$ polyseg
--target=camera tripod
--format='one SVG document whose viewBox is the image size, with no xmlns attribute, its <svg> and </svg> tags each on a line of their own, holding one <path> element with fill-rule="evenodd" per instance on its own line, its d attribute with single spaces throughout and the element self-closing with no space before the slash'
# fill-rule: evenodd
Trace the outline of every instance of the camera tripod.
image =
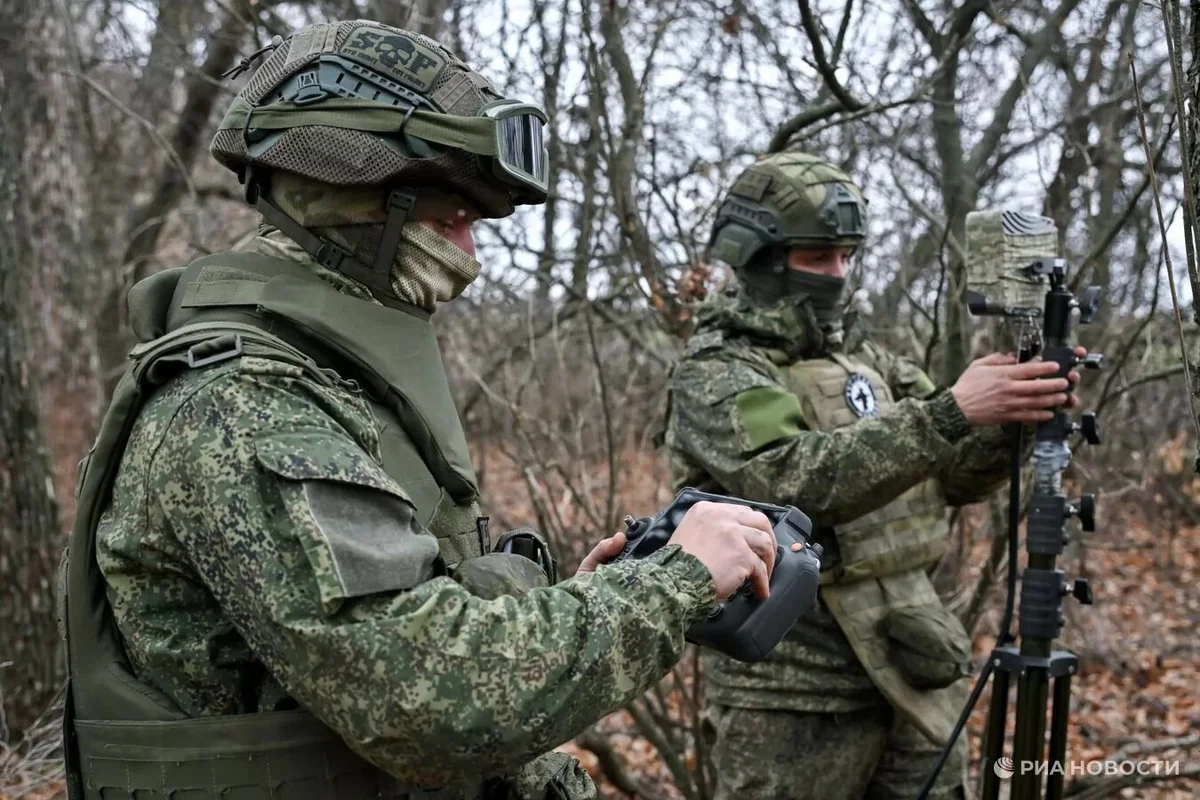
<svg viewBox="0 0 1200 800">
<path fill-rule="evenodd" d="M 1055 563 L 1068 542 L 1067 519 L 1077 517 L 1084 531 L 1095 531 L 1095 496 L 1086 494 L 1070 502 L 1062 492 L 1062 475 L 1070 463 L 1069 437 L 1079 432 L 1089 444 L 1099 444 L 1100 433 L 1095 414 L 1083 414 L 1080 423 L 1071 423 L 1064 408 L 1058 408 L 1051 420 L 1037 424 L 1033 454 L 1033 488 L 1027 520 L 1026 552 L 1029 560 L 1022 575 L 1018 646 L 1011 630 L 1016 584 L 1021 472 L 1025 447 L 1023 426 L 1014 425 L 1010 487 L 1007 595 L 997 645 L 988 658 L 937 764 L 918 797 L 923 800 L 928 794 L 990 677 L 995 677 L 986 725 L 981 772 L 983 800 L 998 799 L 1001 779 L 1011 777 L 1011 800 L 1033 800 L 1042 796 L 1042 773 L 1048 776 L 1044 798 L 1058 800 L 1062 797 L 1072 677 L 1078 669 L 1078 658 L 1069 651 L 1052 649 L 1064 622 L 1061 611 L 1062 598 L 1070 594 L 1083 605 L 1092 604 L 1091 588 L 1084 578 L 1069 582 Z M 976 292 L 967 293 L 970 313 L 1001 316 L 1018 323 L 1021 362 L 1039 356 L 1060 366 L 1054 377 L 1065 378 L 1074 367 L 1101 368 L 1103 356 L 1091 353 L 1081 360 L 1068 342 L 1072 309 L 1080 309 L 1080 323 L 1090 323 L 1099 303 L 1100 287 L 1090 287 L 1080 301 L 1067 289 L 1065 260 L 1037 259 L 1024 270 L 1028 278 L 1049 283 L 1041 316 L 1041 339 L 1036 338 L 1038 310 L 998 306 Z M 1017 687 L 1015 726 L 1011 762 L 1003 756 L 1007 730 L 1008 694 L 1014 679 Z M 1046 743 L 1048 701 L 1050 709 L 1048 748 Z"/>
</svg>

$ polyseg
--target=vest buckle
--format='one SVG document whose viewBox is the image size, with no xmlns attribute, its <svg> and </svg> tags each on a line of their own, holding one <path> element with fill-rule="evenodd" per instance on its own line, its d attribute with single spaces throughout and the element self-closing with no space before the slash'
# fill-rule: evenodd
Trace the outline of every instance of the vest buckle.
<svg viewBox="0 0 1200 800">
<path fill-rule="evenodd" d="M 327 240 L 322 240 L 321 246 L 314 255 L 317 263 L 326 268 L 332 270 L 337 271 L 345 259 L 352 258 L 352 254 L 348 251 L 335 243 Z"/>
<path fill-rule="evenodd" d="M 240 356 L 243 352 L 243 340 L 239 333 L 222 335 L 196 344 L 188 349 L 186 358 L 188 367 L 192 369 L 209 365 Z"/>
</svg>

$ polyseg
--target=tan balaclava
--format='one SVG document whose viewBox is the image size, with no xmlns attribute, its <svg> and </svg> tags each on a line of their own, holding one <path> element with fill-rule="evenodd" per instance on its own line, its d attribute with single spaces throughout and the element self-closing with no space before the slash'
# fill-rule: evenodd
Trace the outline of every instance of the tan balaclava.
<svg viewBox="0 0 1200 800">
<path fill-rule="evenodd" d="M 373 262 L 383 231 L 387 190 L 382 187 L 340 187 L 316 182 L 288 173 L 277 173 L 272 176 L 268 196 L 286 213 L 307 229 L 338 244 L 368 263 Z M 481 265 L 475 258 L 423 223 L 411 218 L 405 224 L 390 275 L 391 288 L 399 299 L 432 313 L 438 304 L 458 297 L 479 274 Z M 267 229 L 267 238 L 276 244 L 289 241 L 278 232 Z M 301 248 L 287 246 L 287 250 L 307 261 L 312 260 Z M 422 208 L 422 190 L 417 188 L 417 212 Z M 337 275 L 337 282 L 343 285 L 350 279 Z M 329 271 L 318 266 L 327 276 Z"/>
</svg>

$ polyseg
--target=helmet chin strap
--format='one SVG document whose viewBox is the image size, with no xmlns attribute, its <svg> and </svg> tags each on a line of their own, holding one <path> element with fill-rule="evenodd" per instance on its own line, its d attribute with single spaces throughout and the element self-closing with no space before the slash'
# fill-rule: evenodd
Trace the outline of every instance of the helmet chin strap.
<svg viewBox="0 0 1200 800">
<path fill-rule="evenodd" d="M 408 187 L 393 188 L 387 201 L 387 215 L 374 263 L 367 264 L 343 247 L 328 239 L 317 235 L 300 224 L 267 198 L 266 191 L 269 185 L 269 175 L 258 172 L 251 166 L 247 166 L 242 177 L 247 202 L 259 212 L 265 220 L 313 256 L 320 265 L 344 275 L 364 285 L 379 302 L 389 307 L 427 318 L 429 313 L 397 297 L 391 283 L 391 269 L 401 242 L 402 231 L 416 200 L 415 191 Z"/>
</svg>

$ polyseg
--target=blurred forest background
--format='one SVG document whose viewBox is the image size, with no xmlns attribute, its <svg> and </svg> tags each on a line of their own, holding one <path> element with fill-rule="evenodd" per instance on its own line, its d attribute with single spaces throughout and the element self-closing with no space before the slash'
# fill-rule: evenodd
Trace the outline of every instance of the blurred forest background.
<svg viewBox="0 0 1200 800">
<path fill-rule="evenodd" d="M 1200 176 L 1195 107 L 1200 98 L 1200 36 L 1196 8 L 1176 0 L 656 0 L 0 0 L 0 792 L 5 797 L 56 797 L 62 661 L 54 614 L 55 571 L 73 510 L 74 478 L 131 342 L 122 303 L 132 281 L 247 240 L 257 225 L 235 179 L 205 153 L 216 122 L 242 81 L 221 78 L 243 56 L 304 23 L 358 15 L 434 35 L 513 96 L 541 102 L 548 109 L 553 186 L 549 203 L 477 229 L 485 275 L 435 320 L 494 526 L 533 524 L 548 534 L 569 568 L 626 514 L 650 514 L 671 498 L 663 454 L 655 448 L 669 367 L 687 337 L 694 303 L 730 279 L 704 253 L 716 203 L 734 175 L 762 152 L 796 148 L 822 153 L 859 178 L 871 204 L 870 240 L 855 265 L 850 308 L 872 335 L 950 383 L 993 334 L 964 309 L 965 216 L 971 210 L 1007 207 L 1054 218 L 1075 287 L 1103 286 L 1104 303 L 1094 324 L 1076 329 L 1083 345 L 1106 354 L 1107 369 L 1084 376 L 1083 407 L 1100 412 L 1106 441 L 1078 451 L 1067 482 L 1099 496 L 1099 531 L 1073 537 L 1064 568 L 1093 580 L 1095 606 L 1068 605 L 1064 644 L 1080 654 L 1069 759 L 1178 759 L 1182 774 L 1165 781 L 1103 776 L 1068 779 L 1075 797 L 1191 797 L 1200 792 L 1200 488 L 1193 461 L 1198 441 L 1180 349 L 1197 354 L 1193 194 Z M 662 686 L 568 744 L 612 797 L 708 799 L 714 785 L 701 718 L 704 684 L 690 656 Z M 979 659 L 992 647 L 1003 601 L 1006 501 L 1003 494 L 955 515 L 954 546 L 937 573 L 939 588 L 974 633 Z M 987 694 L 969 730 L 976 753 Z"/>
</svg>

